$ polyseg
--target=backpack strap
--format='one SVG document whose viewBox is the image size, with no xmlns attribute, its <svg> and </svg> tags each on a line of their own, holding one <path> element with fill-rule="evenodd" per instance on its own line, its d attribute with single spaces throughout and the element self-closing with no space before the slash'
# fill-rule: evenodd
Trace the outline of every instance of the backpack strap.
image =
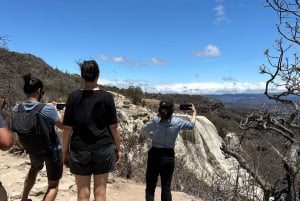
<svg viewBox="0 0 300 201">
<path fill-rule="evenodd" d="M 31 110 L 34 110 L 40 113 L 43 108 L 44 108 L 45 104 L 41 103 L 39 103 Z"/>
<path fill-rule="evenodd" d="M 48 128 L 52 130 L 49 131 L 50 144 L 53 146 L 56 146 L 57 150 L 56 153 L 57 151 L 57 155 L 59 158 L 58 145 L 56 142 L 56 134 L 54 126 L 53 128 Z M 35 110 L 40 114 L 41 111 L 46 104 L 42 103 L 37 104 L 32 110 Z M 43 120 L 44 122 L 44 118 L 42 115 L 41 117 Z M 46 123 L 45 121 L 44 123 Z"/>
<path fill-rule="evenodd" d="M 18 106 L 17 111 L 18 112 L 20 113 L 25 111 L 24 108 L 23 104 L 21 102 Z"/>
<path fill-rule="evenodd" d="M 50 143 L 52 146 L 56 146 L 57 152 L 56 150 L 57 156 L 59 159 L 58 144 L 56 142 L 56 133 L 54 127 L 53 130 L 49 130 L 49 133 Z M 31 111 L 35 110 L 36 111 L 40 114 L 41 110 L 43 109 L 46 104 L 42 103 L 38 103 Z M 43 118 L 45 117 L 42 117 L 43 121 L 45 120 Z M 46 123 L 45 121 L 44 123 Z"/>
</svg>

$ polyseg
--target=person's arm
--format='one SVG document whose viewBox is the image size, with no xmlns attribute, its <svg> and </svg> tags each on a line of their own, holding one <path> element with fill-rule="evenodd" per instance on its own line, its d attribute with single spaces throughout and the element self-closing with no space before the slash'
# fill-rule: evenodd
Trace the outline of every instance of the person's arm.
<svg viewBox="0 0 300 201">
<path fill-rule="evenodd" d="M 12 147 L 14 140 L 13 134 L 11 132 L 8 128 L 4 127 L 0 128 L 0 149 L 4 151 L 6 151 L 11 147 Z"/>
<path fill-rule="evenodd" d="M 69 126 L 64 126 L 62 139 L 63 143 L 63 157 L 64 163 L 68 168 L 69 166 L 69 149 L 70 141 L 72 133 L 73 128 Z"/>
<path fill-rule="evenodd" d="M 64 129 L 63 120 L 63 115 L 58 115 L 58 119 L 55 124 L 59 129 Z"/>
<path fill-rule="evenodd" d="M 61 129 L 65 128 L 63 126 L 63 114 L 65 113 L 56 110 L 55 106 L 53 105 L 55 104 L 50 105 L 52 104 L 46 104 L 46 106 L 44 107 L 42 111 L 42 115 L 51 119 L 54 121 L 55 125 L 56 126 L 60 129 Z"/>
<path fill-rule="evenodd" d="M 197 114 L 195 106 L 194 107 L 193 103 L 191 107 L 192 115 L 191 121 L 195 122 L 196 120 Z"/>
<path fill-rule="evenodd" d="M 118 124 L 111 124 L 113 125 L 109 125 L 109 128 L 112 134 L 114 141 L 115 146 L 116 158 L 116 164 L 118 164 L 120 162 L 121 156 L 120 144 L 121 138 L 120 140 L 120 135 L 118 127 Z"/>
<path fill-rule="evenodd" d="M 153 116 L 149 121 L 145 123 L 141 129 L 141 134 L 151 138 L 153 138 L 153 137 L 156 133 L 155 134 L 157 126 L 160 120 L 160 116 L 159 118 L 156 114 L 156 116 Z"/>
</svg>

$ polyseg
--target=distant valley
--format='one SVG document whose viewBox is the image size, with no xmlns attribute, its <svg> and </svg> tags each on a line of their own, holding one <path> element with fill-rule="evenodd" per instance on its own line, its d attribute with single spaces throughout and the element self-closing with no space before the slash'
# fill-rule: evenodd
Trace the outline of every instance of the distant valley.
<svg viewBox="0 0 300 201">
<path fill-rule="evenodd" d="M 203 95 L 203 96 L 221 101 L 225 107 L 232 108 L 241 108 L 256 107 L 265 104 L 269 106 L 277 105 L 275 101 L 268 99 L 266 95 L 262 94 L 223 94 L 221 95 Z"/>
</svg>

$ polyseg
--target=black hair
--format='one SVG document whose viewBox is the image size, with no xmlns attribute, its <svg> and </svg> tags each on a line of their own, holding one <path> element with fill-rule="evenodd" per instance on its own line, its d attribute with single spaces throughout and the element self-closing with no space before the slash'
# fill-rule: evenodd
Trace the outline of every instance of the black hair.
<svg viewBox="0 0 300 201">
<path fill-rule="evenodd" d="M 30 73 L 23 75 L 24 85 L 23 89 L 25 94 L 28 95 L 35 93 L 38 89 L 43 89 L 43 84 L 41 80 L 37 78 L 32 77 Z"/>
<path fill-rule="evenodd" d="M 79 63 L 79 64 L 81 71 L 81 76 L 84 80 L 89 81 L 94 81 L 98 76 L 99 78 L 99 73 L 100 73 L 98 64 L 97 63 L 95 60 L 86 60 L 81 63 Z"/>
<path fill-rule="evenodd" d="M 161 117 L 162 120 L 166 120 L 170 119 L 174 111 L 174 105 L 172 99 L 168 98 L 167 99 L 161 100 L 159 105 L 158 112 L 158 116 Z"/>
</svg>

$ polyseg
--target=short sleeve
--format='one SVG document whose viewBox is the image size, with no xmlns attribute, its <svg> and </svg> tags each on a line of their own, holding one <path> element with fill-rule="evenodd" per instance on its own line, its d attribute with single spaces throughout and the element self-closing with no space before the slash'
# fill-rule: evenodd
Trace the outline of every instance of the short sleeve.
<svg viewBox="0 0 300 201">
<path fill-rule="evenodd" d="M 46 104 L 42 110 L 41 112 L 42 116 L 43 116 L 50 119 L 55 123 L 58 121 L 58 114 L 55 108 L 51 105 Z"/>
</svg>

